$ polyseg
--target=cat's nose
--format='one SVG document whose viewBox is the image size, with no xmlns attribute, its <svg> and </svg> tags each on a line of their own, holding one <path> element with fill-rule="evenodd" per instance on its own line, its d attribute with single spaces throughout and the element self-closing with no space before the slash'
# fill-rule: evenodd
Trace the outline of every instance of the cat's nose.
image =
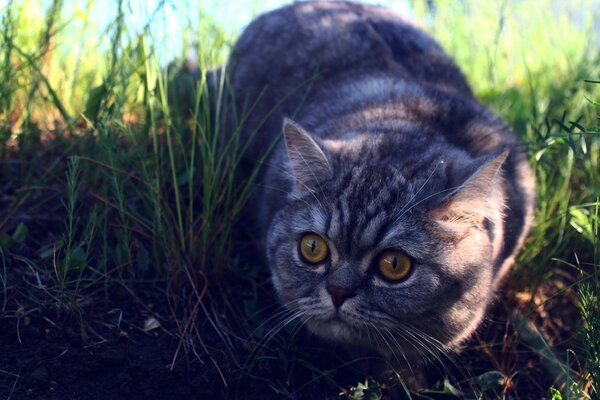
<svg viewBox="0 0 600 400">
<path fill-rule="evenodd" d="M 354 296 L 355 293 L 347 289 L 341 287 L 337 287 L 328 287 L 327 290 L 331 297 L 333 303 L 336 307 L 340 307 L 345 301 L 347 299 Z"/>
</svg>

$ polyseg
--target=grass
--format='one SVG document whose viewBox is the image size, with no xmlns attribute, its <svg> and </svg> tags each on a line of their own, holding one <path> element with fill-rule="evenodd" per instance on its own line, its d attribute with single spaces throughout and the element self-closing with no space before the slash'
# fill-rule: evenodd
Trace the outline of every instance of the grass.
<svg viewBox="0 0 600 400">
<path fill-rule="evenodd" d="M 234 176 L 244 157 L 238 134 L 246 115 L 228 116 L 211 101 L 208 93 L 230 98 L 227 82 L 212 68 L 223 63 L 237 34 L 202 11 L 196 15 L 177 9 L 186 27 L 178 38 L 183 48 L 196 47 L 197 67 L 187 68 L 183 57 L 168 68 L 161 64 L 160 49 L 167 44 L 153 26 L 170 5 L 161 3 L 147 11 L 148 20 L 134 26 L 129 2 L 121 0 L 113 20 L 100 27 L 92 16 L 93 1 L 74 7 L 56 0 L 41 12 L 34 1 L 10 1 L 0 7 L 0 295 L 2 314 L 20 323 L 29 310 L 39 310 L 58 327 L 75 323 L 84 341 L 94 341 L 97 304 L 113 308 L 123 294 L 181 340 L 172 364 L 184 353 L 195 354 L 215 366 L 223 386 L 260 385 L 264 396 L 296 396 L 303 393 L 343 393 L 350 399 L 381 398 L 381 385 L 354 371 L 357 360 L 346 360 L 306 339 L 301 327 L 285 325 L 271 301 L 266 267 L 245 255 L 240 233 L 249 230 L 243 212 L 253 181 L 238 183 Z M 512 305 L 495 312 L 507 325 L 488 323 L 469 344 L 458 373 L 452 365 L 440 369 L 438 383 L 421 396 L 451 396 L 462 388 L 462 396 L 508 397 L 513 392 L 523 397 L 596 398 L 600 397 L 600 237 L 598 232 L 600 199 L 600 45 L 592 30 L 600 8 L 597 1 L 581 1 L 569 7 L 548 1 L 543 8 L 536 2 L 439 2 L 432 13 L 428 2 L 414 1 L 415 15 L 462 66 L 479 97 L 513 127 L 527 148 L 536 175 L 538 192 L 536 223 L 501 299 Z M 542 388 L 530 383 L 544 375 Z M 146 306 L 153 301 L 162 305 L 157 311 Z M 265 368 L 282 372 L 265 375 Z M 22 280 L 38 282 L 23 286 Z"/>
</svg>

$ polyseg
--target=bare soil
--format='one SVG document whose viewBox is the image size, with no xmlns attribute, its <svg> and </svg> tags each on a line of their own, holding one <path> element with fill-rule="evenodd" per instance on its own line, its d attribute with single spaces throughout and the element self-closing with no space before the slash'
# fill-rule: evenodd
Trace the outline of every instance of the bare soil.
<svg viewBox="0 0 600 400">
<path fill-rule="evenodd" d="M 242 363 L 238 366 L 226 350 L 222 340 L 211 326 L 198 318 L 202 346 L 196 355 L 180 346 L 180 340 L 173 334 L 177 329 L 168 323 L 146 332 L 142 329 L 149 309 L 132 298 L 121 297 L 119 306 L 94 309 L 93 322 L 86 325 L 84 337 L 75 318 L 56 311 L 23 307 L 6 311 L 0 321 L 0 399 L 277 399 L 282 398 L 307 399 L 330 399 L 347 398 L 349 386 L 365 381 L 356 363 L 340 348 L 320 342 L 302 329 L 284 330 L 266 345 L 257 347 L 258 339 L 251 336 L 231 341 Z M 552 366 L 542 359 L 534 349 L 535 345 L 524 339 L 511 320 L 512 311 L 521 307 L 518 296 L 505 296 L 498 300 L 484 324 L 456 358 L 457 366 L 447 360 L 443 365 L 435 362 L 426 368 L 427 379 L 432 389 L 446 378 L 456 387 L 469 391 L 465 376 L 474 377 L 497 370 L 505 377 L 503 382 L 490 385 L 485 392 L 487 398 L 544 399 L 556 378 L 552 373 Z M 561 314 L 560 325 L 567 326 L 569 317 L 574 319 L 576 310 L 563 297 L 545 302 L 544 313 Z M 558 354 L 569 347 L 573 328 L 551 327 L 553 338 Z M 429 398 L 456 398 L 448 395 L 429 394 Z M 383 399 L 392 399 L 391 391 L 383 390 Z M 262 295 L 261 302 L 273 301 L 266 295 Z"/>
</svg>

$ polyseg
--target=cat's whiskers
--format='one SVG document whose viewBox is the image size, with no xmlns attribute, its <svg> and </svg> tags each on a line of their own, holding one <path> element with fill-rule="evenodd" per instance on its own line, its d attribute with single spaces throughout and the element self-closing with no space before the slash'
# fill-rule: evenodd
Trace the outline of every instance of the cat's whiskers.
<svg viewBox="0 0 600 400">
<path fill-rule="evenodd" d="M 400 365 L 404 364 L 398 359 L 397 353 L 399 352 L 406 364 L 409 368 L 414 377 L 415 376 L 411 366 L 405 354 L 402 350 L 402 347 L 399 343 L 393 336 L 387 327 L 383 327 L 381 328 L 371 321 L 371 313 L 366 313 L 368 317 L 365 322 L 363 318 L 359 318 L 359 316 L 352 314 L 356 317 L 355 320 L 365 327 L 364 331 L 366 331 L 369 343 L 371 342 L 370 337 L 370 332 L 373 331 L 379 335 L 383 341 L 383 342 L 388 348 L 398 364 Z M 385 338 L 382 332 L 387 332 L 389 337 L 394 343 L 395 347 L 393 348 Z M 374 336 L 374 338 L 378 347 L 380 346 L 380 341 L 378 340 L 378 336 Z M 407 341 L 405 337 L 401 335 L 403 340 Z M 376 321 L 377 320 L 377 316 L 375 316 Z"/>
<path fill-rule="evenodd" d="M 285 307 L 281 305 L 277 304 L 278 310 L 273 314 L 267 318 L 259 325 L 252 331 L 250 335 L 254 335 L 256 333 L 261 329 L 273 321 L 287 318 L 286 315 L 292 315 L 300 311 L 299 308 L 302 304 L 309 302 L 310 299 L 300 298 L 289 301 Z M 257 315 L 264 310 L 272 307 L 272 305 L 264 308 L 254 313 L 251 317 L 253 317 Z M 263 336 L 263 340 L 272 330 L 272 328 L 267 334 Z M 262 340 L 256 345 L 258 346 L 261 344 Z M 277 326 L 281 322 L 274 324 Z"/>
<path fill-rule="evenodd" d="M 465 379 L 470 380 L 471 376 L 466 376 L 464 373 L 467 369 L 460 361 L 457 354 L 438 340 L 431 335 L 424 332 L 414 326 L 409 326 L 414 332 L 419 334 L 426 340 L 433 345 L 456 367 L 464 375 Z"/>
<path fill-rule="evenodd" d="M 395 219 L 394 224 L 396 224 L 400 219 L 403 216 L 412 210 L 413 208 L 427 200 L 445 192 L 451 192 L 460 188 L 462 186 L 454 186 L 456 187 L 447 188 L 436 192 L 432 194 L 427 196 L 413 204 L 405 210 L 400 212 L 400 215 Z"/>
<path fill-rule="evenodd" d="M 304 314 L 299 317 L 301 323 L 299 323 L 294 326 L 292 331 L 289 336 L 288 342 L 291 343 L 295 340 L 296 335 L 300 332 L 304 325 L 312 318 L 314 318 L 312 316 L 307 314 Z"/>
<path fill-rule="evenodd" d="M 442 358 L 443 357 L 451 363 L 460 373 L 464 379 L 469 385 L 469 389 L 474 393 L 478 393 L 478 390 L 473 386 L 471 376 L 467 373 L 466 375 L 467 368 L 455 358 L 455 353 L 442 343 L 431 335 L 424 332 L 412 325 L 404 323 L 400 328 L 413 337 L 416 342 L 429 352 L 443 369 L 444 372 L 452 381 L 460 386 L 460 381 L 447 368 Z"/>
<path fill-rule="evenodd" d="M 383 334 L 383 333 L 376 325 L 371 322 L 369 322 L 371 326 L 374 330 L 380 336 L 384 343 L 388 348 L 390 352 L 396 360 L 399 365 L 403 365 L 398 358 L 397 353 L 392 347 L 388 341 Z M 397 376 L 400 383 L 403 388 L 409 399 L 413 399 L 412 398 L 409 391 L 400 374 L 396 373 Z M 406 363 L 414 377 L 414 372 L 407 359 L 405 355 L 399 346 L 397 346 L 397 349 L 400 353 L 406 362 Z"/>
<path fill-rule="evenodd" d="M 394 335 L 391 330 L 396 328 L 397 322 L 393 319 L 389 318 L 386 314 L 374 313 L 370 313 L 366 313 L 370 316 L 373 314 L 374 319 L 382 326 L 381 328 L 377 327 L 374 323 L 370 322 L 373 327 L 378 330 L 383 330 L 388 333 L 388 335 L 393 342 L 411 370 L 413 372 L 405 354 L 402 350 L 402 347 Z M 406 342 L 411 345 L 423 360 L 423 361 L 427 361 L 424 355 L 420 349 L 406 337 L 403 333 L 396 330 L 395 332 L 398 333 L 402 340 Z M 386 322 L 390 323 L 394 326 L 387 326 Z"/>
<path fill-rule="evenodd" d="M 248 356 L 244 364 L 242 365 L 241 370 L 247 372 L 242 376 L 251 376 L 251 371 L 255 361 L 258 356 L 267 345 L 270 340 L 274 338 L 277 333 L 290 323 L 302 316 L 302 311 L 293 311 L 286 308 L 279 311 L 274 315 L 270 317 L 260 325 L 264 326 L 266 322 L 275 319 L 281 320 L 271 329 L 267 332 Z"/>
<path fill-rule="evenodd" d="M 406 203 L 402 209 L 398 212 L 402 215 L 404 214 L 402 214 L 406 207 L 412 206 L 411 205 L 411 204 L 417 197 L 430 180 L 436 171 L 438 167 L 444 161 L 439 161 L 434 167 L 424 182 L 419 188 L 411 197 Z"/>
<path fill-rule="evenodd" d="M 261 329 L 271 322 L 271 321 L 279 319 L 282 316 L 291 312 L 290 310 L 285 308 L 282 306 L 280 306 L 280 309 L 272 315 L 270 316 L 266 319 L 251 332 L 251 335 L 255 334 L 259 330 Z M 251 318 L 261 312 L 259 311 L 258 311 L 252 315 Z"/>
<path fill-rule="evenodd" d="M 398 329 L 408 335 L 412 340 L 411 342 L 415 348 L 421 355 L 426 363 L 427 361 L 427 355 L 433 358 L 437 363 L 443 370 L 444 374 L 454 381 L 457 381 L 453 375 L 446 367 L 440 355 L 440 354 L 444 354 L 438 348 L 430 343 L 429 344 L 425 341 L 422 340 L 423 338 L 410 331 L 407 327 L 399 326 Z M 416 345 L 418 345 L 425 353 L 419 351 Z"/>
<path fill-rule="evenodd" d="M 406 364 L 414 375 L 414 373 L 410 364 L 407 359 L 405 354 L 402 350 L 402 348 L 394 337 L 388 334 L 387 335 L 389 339 L 393 341 L 394 347 L 391 346 L 388 341 L 383 334 L 385 332 L 390 332 L 385 328 L 381 329 L 374 323 L 369 321 L 369 325 L 380 335 L 389 349 L 391 353 L 394 357 L 396 361 L 400 366 L 402 363 L 398 358 L 397 353 L 400 353 Z"/>
<path fill-rule="evenodd" d="M 384 344 L 390 351 L 393 356 L 397 357 L 395 353 L 380 331 L 376 325 L 369 321 L 365 322 L 361 320 L 361 324 L 365 327 L 365 331 L 367 332 L 369 343 L 372 343 L 370 339 L 370 332 L 373 331 L 375 335 L 374 336 L 375 344 L 379 347 L 383 347 Z"/>
<path fill-rule="evenodd" d="M 277 302 L 273 302 L 275 303 L 270 304 L 255 311 L 251 314 L 246 316 L 251 320 L 252 320 L 257 316 L 262 313 L 270 309 L 275 309 L 275 313 L 280 313 L 284 311 L 287 311 L 284 305 L 281 304 Z M 273 317 L 273 314 L 270 314 L 270 315 L 261 325 L 268 321 L 268 319 Z M 301 299 L 296 299 L 291 302 L 297 302 Z"/>
<path fill-rule="evenodd" d="M 427 360 L 426 354 L 434 358 L 441 367 L 446 375 L 455 382 L 459 382 L 453 374 L 447 368 L 442 357 L 450 361 L 456 369 L 460 371 L 465 380 L 469 382 L 472 391 L 475 391 L 469 379 L 464 373 L 465 367 L 460 365 L 454 357 L 454 353 L 442 343 L 429 334 L 425 333 L 414 326 L 384 312 L 367 312 L 367 314 L 374 316 L 377 321 L 387 330 L 396 343 L 397 347 L 401 349 L 401 347 L 393 335 L 398 334 L 401 338 L 413 347 L 426 364 Z"/>
<path fill-rule="evenodd" d="M 453 356 L 453 352 L 449 349 L 442 343 L 431 335 L 424 332 L 413 325 L 408 324 L 404 322 L 404 328 L 413 335 L 424 341 L 431 346 L 436 350 L 436 354 L 440 354 L 449 359 L 458 369 L 463 369 L 457 363 Z"/>
<path fill-rule="evenodd" d="M 257 344 L 249 356 L 247 362 L 244 364 L 243 369 L 251 368 L 256 358 L 263 350 L 272 339 L 284 328 L 289 324 L 295 320 L 300 318 L 306 312 L 302 311 L 290 312 L 288 316 L 282 318 L 282 320 L 276 324 L 273 328 L 269 330 Z"/>
<path fill-rule="evenodd" d="M 383 332 L 385 332 L 401 354 L 414 377 L 415 375 L 411 365 L 408 360 L 403 350 L 401 345 L 398 341 L 394 334 L 387 328 L 383 328 Z M 404 335 L 398 332 L 402 340 L 407 343 L 411 345 L 425 362 L 425 359 L 423 355 L 411 341 Z"/>
<path fill-rule="evenodd" d="M 437 370 L 441 372 L 446 376 L 453 382 L 457 383 L 458 381 L 454 376 L 451 371 L 447 368 L 444 362 L 440 356 L 442 354 L 436 346 L 429 345 L 425 342 L 421 340 L 422 338 L 415 334 L 405 327 L 401 325 L 397 327 L 397 333 L 403 332 L 410 338 L 412 339 L 407 341 L 412 344 L 415 349 L 421 356 L 425 363 L 428 363 L 427 356 L 428 355 L 438 362 L 433 364 Z M 438 370 L 441 366 L 442 371 Z M 421 348 L 422 350 L 418 349 Z"/>
</svg>

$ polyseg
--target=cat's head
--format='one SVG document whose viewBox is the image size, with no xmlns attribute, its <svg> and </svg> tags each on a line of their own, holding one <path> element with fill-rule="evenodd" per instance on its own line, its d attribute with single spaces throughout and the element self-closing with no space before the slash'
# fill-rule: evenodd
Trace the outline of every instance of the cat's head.
<svg viewBox="0 0 600 400">
<path fill-rule="evenodd" d="M 294 185 L 285 204 L 274 217 L 266 238 L 267 256 L 274 285 L 280 300 L 314 333 L 324 338 L 374 349 L 383 354 L 419 354 L 435 347 L 455 345 L 471 333 L 481 319 L 492 294 L 493 260 L 501 245 L 503 197 L 500 169 L 507 153 L 474 158 L 459 150 L 444 149 L 439 143 L 414 143 L 415 149 L 398 148 L 399 144 L 391 134 L 354 135 L 336 140 L 318 140 L 287 119 L 284 124 L 284 135 L 289 163 L 285 166 Z"/>
</svg>

